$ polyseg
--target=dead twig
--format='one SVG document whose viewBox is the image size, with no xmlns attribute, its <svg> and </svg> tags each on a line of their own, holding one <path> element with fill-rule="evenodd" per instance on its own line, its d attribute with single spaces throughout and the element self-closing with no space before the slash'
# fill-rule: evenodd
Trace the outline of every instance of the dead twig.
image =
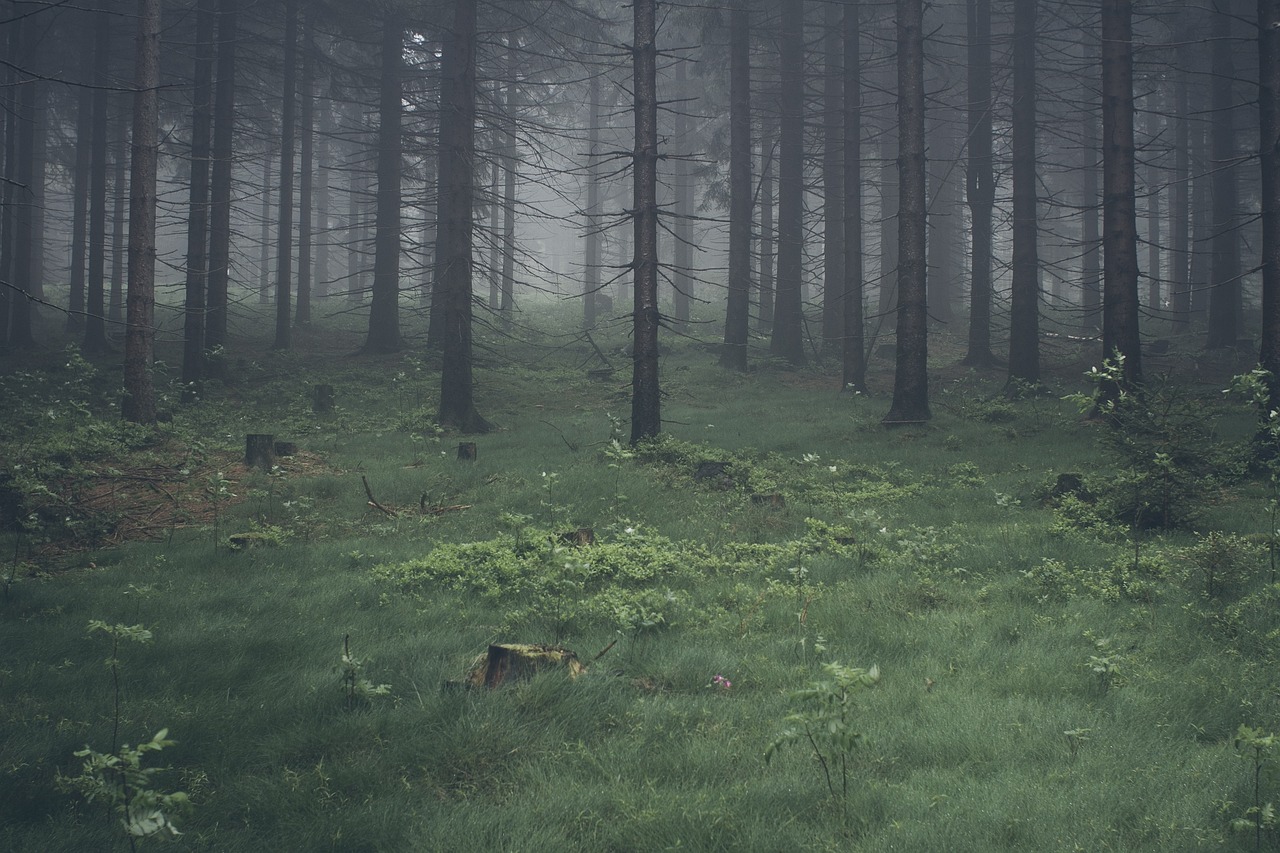
<svg viewBox="0 0 1280 853">
<path fill-rule="evenodd" d="M 396 513 L 377 501 L 372 492 L 366 476 L 362 474 L 361 479 L 368 499 L 367 504 L 371 507 L 383 512 L 388 518 L 396 518 Z"/>
</svg>

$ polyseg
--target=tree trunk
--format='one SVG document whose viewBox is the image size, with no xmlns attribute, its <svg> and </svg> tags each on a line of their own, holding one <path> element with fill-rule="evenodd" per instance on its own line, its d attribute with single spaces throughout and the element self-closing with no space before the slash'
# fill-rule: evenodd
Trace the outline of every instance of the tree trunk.
<svg viewBox="0 0 1280 853">
<path fill-rule="evenodd" d="M 924 133 L 923 0 L 897 0 L 898 126 L 899 130 L 898 298 L 896 363 L 893 402 L 883 422 L 888 425 L 919 422 L 929 419 L 927 356 L 926 166 Z"/>
<path fill-rule="evenodd" d="M 1011 389 L 1018 382 L 1036 386 L 1040 381 L 1039 344 L 1039 284 L 1036 152 L 1036 83 L 1035 54 L 1036 0 L 1015 0 L 1013 49 L 1014 79 L 1012 143 L 1013 209 L 1013 244 L 1011 312 L 1008 376 Z"/>
<path fill-rule="evenodd" d="M 633 82 L 634 104 L 633 203 L 634 230 L 633 360 L 631 445 L 655 436 L 661 431 L 661 417 L 658 363 L 658 333 L 660 322 L 657 287 L 658 248 L 657 243 L 657 163 L 658 159 L 656 65 L 656 0 L 633 0 Z"/>
<path fill-rule="evenodd" d="M 13 199 L 16 208 L 12 244 L 12 280 L 19 289 L 11 292 L 7 341 L 10 346 L 21 350 L 34 348 L 35 342 L 32 327 L 32 303 L 31 280 L 33 247 L 32 226 L 36 195 L 33 190 L 35 117 L 39 80 L 20 72 L 15 113 L 10 116 L 10 130 L 16 135 L 14 150 L 16 160 L 14 173 L 18 187 Z M 10 54 L 29 69 L 35 64 L 37 46 L 33 39 L 20 42 L 21 52 Z M 19 23 L 14 23 L 14 29 L 27 30 Z"/>
<path fill-rule="evenodd" d="M 845 216 L 844 205 L 845 183 L 843 90 L 841 6 L 829 3 L 824 11 L 823 136 L 823 194 L 824 248 L 822 314 L 822 351 L 824 355 L 840 357 L 843 352 L 844 326 L 844 303 L 846 283 L 844 238 L 845 234 Z"/>
<path fill-rule="evenodd" d="M 750 57 L 751 24 L 749 6 L 739 1 L 730 11 L 730 217 L 728 287 L 724 339 L 720 362 L 725 367 L 741 371 L 747 370 L 751 274 L 752 178 L 751 148 Z"/>
<path fill-rule="evenodd" d="M 191 136 L 191 170 L 187 243 L 187 262 L 184 319 L 185 340 L 182 373 L 183 383 L 198 383 L 204 376 L 205 336 L 205 313 L 207 289 L 210 150 L 213 64 L 214 60 L 215 0 L 200 0 L 197 10 L 196 47 Z"/>
<path fill-rule="evenodd" d="M 804 344 L 802 290 L 803 265 L 804 117 L 804 0 L 781 0 L 782 25 L 780 69 L 781 79 L 781 125 L 779 162 L 778 265 L 776 301 L 770 351 L 797 366 L 807 363 Z"/>
<path fill-rule="evenodd" d="M 761 119 L 761 131 L 760 148 L 761 154 L 759 260 L 759 304 L 756 328 L 762 333 L 772 333 L 776 306 L 775 249 L 776 245 L 774 180 L 776 153 L 776 140 L 773 115 L 766 112 Z"/>
<path fill-rule="evenodd" d="M 402 60 L 404 37 L 404 24 L 396 14 L 388 12 L 384 20 L 381 53 L 380 121 L 378 140 L 374 276 L 367 338 L 364 348 L 365 352 L 395 352 L 403 347 L 398 314 L 401 208 L 402 93 Z M 469 156 L 466 161 L 468 169 L 471 161 Z"/>
<path fill-rule="evenodd" d="M 1146 229 L 1145 240 L 1147 247 L 1147 303 L 1149 316 L 1160 316 L 1163 310 L 1161 287 L 1160 256 L 1161 236 L 1160 216 L 1159 169 L 1156 162 L 1157 154 L 1155 149 L 1161 134 L 1159 123 L 1160 108 L 1157 93 L 1151 92 L 1146 97 L 1145 133 L 1151 150 L 1146 159 L 1145 178 L 1146 188 Z"/>
<path fill-rule="evenodd" d="M 995 362 L 991 347 L 992 259 L 992 211 L 994 204 L 994 181 L 992 157 L 991 34 L 990 0 L 967 0 L 968 36 L 968 165 L 966 179 L 966 198 L 971 216 L 971 269 L 968 347 L 963 363 L 975 367 L 991 367 Z"/>
<path fill-rule="evenodd" d="M 845 198 L 844 205 L 845 227 L 844 247 L 846 252 L 844 300 L 844 334 L 842 386 L 845 391 L 866 393 L 866 355 L 864 305 L 864 263 L 862 226 L 861 115 L 861 62 L 859 12 L 859 0 L 853 0 L 844 7 L 843 37 L 844 43 L 844 126 Z"/>
<path fill-rule="evenodd" d="M 155 397 L 150 370 L 154 345 L 154 287 L 156 252 L 156 198 L 158 143 L 158 102 L 161 8 L 160 0 L 138 0 L 133 128 L 131 149 L 130 214 L 126 334 L 125 339 L 123 416 L 127 421 L 148 424 L 156 422 Z"/>
<path fill-rule="evenodd" d="M 1209 316 L 1207 348 L 1236 347 L 1239 336 L 1238 317 L 1241 301 L 1238 217 L 1238 196 L 1235 137 L 1235 103 L 1233 89 L 1234 67 L 1233 54 L 1238 48 L 1231 38 L 1231 21 L 1236 11 L 1234 0 L 1217 0 L 1212 17 L 1212 145 L 1213 177 L 1212 182 L 1213 212 L 1212 266 L 1209 299 Z"/>
<path fill-rule="evenodd" d="M 1169 272 L 1172 321 L 1178 329 L 1185 330 L 1189 324 L 1191 307 L 1189 268 L 1190 254 L 1189 183 L 1191 176 L 1189 155 L 1190 143 L 1189 127 L 1191 120 L 1189 83 L 1191 55 L 1190 45 L 1193 39 L 1191 28 L 1184 21 L 1178 28 L 1176 55 L 1175 105 L 1172 120 L 1174 124 L 1174 172 L 1172 179 L 1169 215 L 1170 227 Z"/>
<path fill-rule="evenodd" d="M 218 18 L 217 81 L 215 93 L 211 180 L 207 315 L 205 343 L 207 349 L 213 352 L 226 344 L 231 228 L 230 224 L 231 208 L 233 137 L 235 122 L 235 47 L 237 40 L 237 0 L 219 0 Z"/>
<path fill-rule="evenodd" d="M 92 96 L 90 155 L 88 259 L 86 297 L 86 312 L 82 347 L 86 353 L 100 354 L 107 350 L 105 321 L 106 309 L 106 211 L 107 203 L 109 74 L 111 17 L 104 9 L 95 13 L 94 64 L 94 90 Z"/>
<path fill-rule="evenodd" d="M 331 178 L 330 161 L 331 146 L 330 141 L 333 132 L 332 105 L 329 96 L 329 84 L 326 79 L 324 93 L 319 105 L 318 129 L 319 133 L 316 143 L 316 182 L 314 190 L 315 224 L 314 230 L 315 259 L 313 277 L 313 293 L 316 299 L 323 299 L 329 295 L 330 276 L 329 264 L 330 256 L 330 182 Z"/>
<path fill-rule="evenodd" d="M 299 0 L 285 0 L 285 7 L 279 186 L 277 197 L 276 319 L 273 349 L 286 350 L 291 348 L 292 279 L 293 275 L 294 154 L 296 129 L 297 53 L 298 8 Z"/>
<path fill-rule="evenodd" d="M 516 248 L 515 220 L 517 159 L 516 154 L 517 141 L 514 132 L 507 130 L 502 160 L 504 176 L 503 201 L 502 269 L 499 310 L 503 328 L 510 329 L 514 307 L 514 264 Z M 511 77 L 506 94 L 508 121 L 514 121 L 520 105 L 520 96 L 517 84 L 518 68 L 515 52 L 516 38 L 514 34 L 509 37 L 508 50 L 508 65 Z"/>
<path fill-rule="evenodd" d="M 1262 276 L 1262 336 L 1259 361 L 1261 367 L 1269 372 L 1267 411 L 1280 408 L 1280 0 L 1257 0 L 1259 71 L 1259 105 L 1261 180 L 1260 193 L 1262 228 L 1261 272 Z"/>
<path fill-rule="evenodd" d="M 264 153 L 262 172 L 263 171 L 261 194 L 260 235 L 259 279 L 258 286 L 259 304 L 264 305 L 270 304 L 270 248 L 271 232 L 270 225 L 273 177 L 273 157 L 269 147 Z"/>
<path fill-rule="evenodd" d="M 1102 0 L 1102 63 L 1104 207 L 1103 359 L 1123 358 L 1123 385 L 1133 387 L 1141 382 L 1141 366 L 1136 235 L 1132 28 L 1131 0 Z M 1114 399 L 1123 388 L 1111 385 L 1100 390 L 1103 400 Z"/>
<path fill-rule="evenodd" d="M 440 173 L 438 222 L 442 310 L 442 358 L 440 424 L 468 433 L 486 431 L 491 427 L 476 409 L 473 396 L 472 357 L 472 278 L 474 128 L 476 103 L 475 57 L 476 53 L 476 0 L 455 0 L 453 26 L 446 40 L 441 62 L 442 80 Z"/>
<path fill-rule="evenodd" d="M 672 224 L 673 252 L 672 286 L 673 292 L 671 327 L 679 333 L 688 330 L 694 282 L 693 267 L 693 247 L 694 185 L 689 156 L 694 144 L 690 136 L 689 112 L 692 108 L 692 90 L 688 83 L 686 62 L 678 60 L 675 71 L 676 104 L 674 119 L 674 140 L 681 153 L 674 161 L 674 219 Z"/>
<path fill-rule="evenodd" d="M 599 74 L 593 74 L 590 80 L 589 97 L 588 157 L 587 170 L 586 228 L 584 241 L 583 326 L 589 330 L 596 327 L 597 306 L 601 301 L 599 291 L 601 287 L 601 261 L 600 180 L 598 172 L 598 160 L 600 149 L 601 96 Z"/>
<path fill-rule="evenodd" d="M 311 311 L 313 275 L 312 255 L 313 239 L 312 215 L 313 201 L 315 76 L 314 72 L 313 11 L 309 10 L 303 16 L 300 121 L 300 181 L 298 205 L 298 244 L 297 296 L 293 322 L 300 327 L 311 323 Z"/>
<path fill-rule="evenodd" d="M 113 164 L 112 191 L 113 195 L 112 232 L 112 266 L 110 290 L 108 304 L 108 319 L 113 323 L 118 323 L 124 318 L 124 290 L 127 224 L 129 124 L 126 111 L 122 108 L 116 121 L 116 137 L 112 156 Z M 117 97 L 121 108 L 125 102 L 124 97 Z"/>
<path fill-rule="evenodd" d="M 78 92 L 75 133 L 76 146 L 72 176 L 72 223 L 68 313 L 66 328 L 68 332 L 82 332 L 84 327 L 86 304 L 86 243 L 92 146 L 93 86 L 86 85 Z M 85 11 L 84 41 L 80 46 L 80 77 L 87 85 L 93 80 L 96 33 L 98 16 Z M 16 43 L 22 28 L 16 25 L 11 31 L 10 56 L 18 56 L 21 47 Z M 6 160 L 13 160 L 14 154 L 11 148 Z M 11 132 L 9 140 L 17 139 Z"/>
</svg>

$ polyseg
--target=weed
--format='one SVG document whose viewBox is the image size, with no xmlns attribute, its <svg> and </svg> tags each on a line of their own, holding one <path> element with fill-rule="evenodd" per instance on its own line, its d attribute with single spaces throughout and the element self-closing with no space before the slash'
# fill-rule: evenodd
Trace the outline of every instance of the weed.
<svg viewBox="0 0 1280 853">
<path fill-rule="evenodd" d="M 344 635 L 342 652 L 340 660 L 341 683 L 346 700 L 346 710 L 351 711 L 375 698 L 390 695 L 391 686 L 387 684 L 374 684 L 363 674 L 368 661 L 354 657 L 350 650 L 350 634 Z"/>
<path fill-rule="evenodd" d="M 1262 783 L 1264 775 L 1274 771 L 1274 751 L 1280 743 L 1275 734 L 1264 734 L 1262 730 L 1252 728 L 1245 724 L 1240 724 L 1234 743 L 1237 754 L 1251 765 L 1252 803 L 1242 816 L 1233 820 L 1230 826 L 1237 831 L 1253 831 L 1255 840 L 1255 850 L 1261 850 L 1263 830 L 1272 830 L 1277 823 L 1276 811 L 1272 802 L 1262 802 Z"/>
</svg>

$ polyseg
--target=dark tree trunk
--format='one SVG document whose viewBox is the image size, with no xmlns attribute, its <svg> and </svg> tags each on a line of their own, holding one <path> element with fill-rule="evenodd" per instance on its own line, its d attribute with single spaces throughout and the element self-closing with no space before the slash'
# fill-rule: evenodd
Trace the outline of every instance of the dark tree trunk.
<svg viewBox="0 0 1280 853">
<path fill-rule="evenodd" d="M 1189 126 L 1191 121 L 1189 84 L 1192 32 L 1185 22 L 1178 28 L 1174 115 L 1174 171 L 1169 211 L 1170 229 L 1169 273 L 1172 320 L 1177 327 L 1185 330 L 1189 324 L 1191 307 L 1189 270 L 1190 254 L 1190 228 L 1188 183 L 1191 179 Z"/>
<path fill-rule="evenodd" d="M 1018 382 L 1037 385 L 1040 381 L 1039 338 L 1039 284 L 1036 152 L 1036 73 L 1035 64 L 1036 0 L 1016 0 L 1014 8 L 1013 69 L 1014 78 L 1012 143 L 1013 207 L 1013 244 L 1010 340 L 1008 376 L 1011 387 Z"/>
<path fill-rule="evenodd" d="M 776 301 L 775 254 L 776 241 L 775 222 L 775 199 L 774 182 L 776 151 L 776 141 L 773 115 L 767 113 L 762 116 L 760 145 L 761 155 L 759 257 L 759 304 L 756 329 L 763 333 L 771 333 L 774 321 Z"/>
<path fill-rule="evenodd" d="M 926 197 L 926 171 L 924 129 L 923 0 L 897 0 L 898 127 L 899 131 L 898 296 L 896 364 L 893 402 L 883 422 L 889 425 L 924 421 L 930 418 L 927 367 Z"/>
<path fill-rule="evenodd" d="M 724 367 L 742 371 L 747 369 L 747 348 L 749 329 L 751 258 L 752 196 L 750 70 L 750 8 L 740 1 L 730 11 L 730 217 L 728 289 L 724 338 L 720 361 Z"/>
<path fill-rule="evenodd" d="M 633 362 L 631 444 L 656 436 L 661 430 L 661 417 L 658 363 L 658 333 L 661 319 L 658 304 L 657 281 L 658 252 L 657 241 L 657 165 L 658 157 L 656 67 L 656 0 L 633 0 L 633 82 L 634 104 L 633 214 L 634 220 Z"/>
<path fill-rule="evenodd" d="M 261 195 L 260 232 L 259 280 L 258 285 L 259 304 L 266 305 L 270 303 L 270 249 L 271 231 L 270 227 L 273 175 L 273 159 L 271 149 L 264 152 L 262 186 Z"/>
<path fill-rule="evenodd" d="M 1131 0 L 1102 0 L 1102 118 L 1103 128 L 1104 214 L 1103 359 L 1124 358 L 1122 384 L 1134 387 L 1141 382 L 1141 366 L 1136 235 L 1132 28 Z M 1099 389 L 1103 399 L 1114 399 L 1122 389 L 1112 385 Z"/>
<path fill-rule="evenodd" d="M 822 314 L 822 351 L 824 355 L 840 357 L 843 353 L 844 325 L 844 304 L 846 285 L 844 237 L 845 233 L 845 216 L 844 205 L 845 183 L 843 89 L 841 7 L 835 4 L 828 4 L 824 11 L 823 136 L 823 192 L 824 248 Z"/>
<path fill-rule="evenodd" d="M 676 66 L 675 83 L 677 104 L 674 120 L 674 137 L 681 153 L 674 162 L 674 219 L 672 224 L 673 252 L 672 284 L 673 294 L 671 326 L 674 330 L 682 332 L 687 330 L 690 318 L 690 305 L 693 294 L 693 201 L 694 191 L 689 156 L 692 144 L 689 134 L 689 110 L 694 109 L 692 105 L 692 91 L 688 83 L 686 62 L 680 61 Z"/>
<path fill-rule="evenodd" d="M 221 348 L 226 342 L 231 229 L 230 225 L 231 209 L 233 139 L 235 120 L 235 47 L 237 40 L 237 0 L 219 0 L 217 63 L 217 81 L 215 93 L 211 180 L 207 315 L 204 345 L 211 351 Z"/>
<path fill-rule="evenodd" d="M 160 0 L 138 0 L 133 128 L 131 149 L 130 212 L 127 306 L 124 360 L 124 397 L 122 412 L 125 420 L 145 424 L 154 423 L 156 418 L 154 390 L 150 371 L 154 345 L 154 288 L 156 253 L 156 198 L 158 143 L 158 102 L 161 8 Z"/>
<path fill-rule="evenodd" d="M 366 352 L 394 352 L 402 348 L 398 308 L 399 288 L 402 122 L 402 60 L 405 26 L 397 15 L 388 12 L 383 24 L 381 54 L 380 119 L 378 143 L 374 273 L 367 339 L 364 348 Z M 464 162 L 470 167 L 470 154 Z"/>
<path fill-rule="evenodd" d="M 1160 256 L 1161 236 L 1160 213 L 1159 170 L 1156 160 L 1155 146 L 1160 137 L 1159 115 L 1160 107 L 1156 93 L 1152 92 L 1146 97 L 1148 109 L 1146 113 L 1145 132 L 1152 152 L 1147 156 L 1145 169 L 1146 221 L 1147 268 L 1146 272 L 1147 290 L 1147 305 L 1150 316 L 1160 316 L 1163 309 L 1161 287 Z"/>
<path fill-rule="evenodd" d="M 94 68 L 90 148 L 89 213 L 88 255 L 86 289 L 86 311 L 82 349 L 88 353 L 99 354 L 107 351 L 106 324 L 106 211 L 107 203 L 109 75 L 111 16 L 103 9 L 95 13 Z"/>
<path fill-rule="evenodd" d="M 1214 171 L 1209 162 L 1209 129 L 1202 124 L 1191 129 L 1190 161 L 1194 176 L 1191 191 L 1191 220 L 1192 234 L 1190 268 L 1191 289 L 1190 298 L 1192 319 L 1196 321 L 1207 319 L 1212 242 L 1215 229 L 1213 222 L 1211 195 Z"/>
<path fill-rule="evenodd" d="M 81 332 L 84 328 L 86 304 L 86 244 L 92 145 L 93 86 L 87 85 L 78 92 L 75 133 L 76 146 L 72 176 L 72 223 L 68 313 L 66 327 L 68 332 Z M 83 43 L 80 47 L 80 77 L 87 84 L 93 80 L 96 33 L 98 18 L 94 13 L 91 25 L 86 12 L 82 12 L 86 18 Z M 21 47 L 16 43 L 22 28 L 15 25 L 10 32 L 10 56 L 18 56 Z M 10 133 L 9 140 L 17 138 Z M 12 153 L 5 159 L 12 160 Z"/>
<path fill-rule="evenodd" d="M 601 119 L 600 96 L 600 76 L 594 73 L 590 80 L 589 109 L 586 220 L 586 231 L 584 240 L 583 325 L 588 331 L 596 326 L 597 306 L 600 302 L 601 274 L 601 260 L 600 183 L 598 172 L 598 161 L 600 146 L 600 123 Z"/>
<path fill-rule="evenodd" d="M 35 79 L 19 71 L 20 85 L 18 89 L 15 113 L 10 116 L 10 130 L 17 136 L 13 151 L 16 159 L 14 172 L 18 186 L 13 198 L 15 208 L 12 253 L 12 279 L 19 289 L 11 292 L 7 344 L 18 349 L 32 349 L 35 345 L 32 324 L 32 294 L 31 281 L 33 248 L 32 229 L 35 201 L 33 182 L 35 119 L 37 91 L 41 84 Z M 37 45 L 23 41 L 21 52 L 12 54 L 29 69 L 35 65 Z M 14 28 L 25 30 L 20 23 L 13 23 Z"/>
<path fill-rule="evenodd" d="M 804 138 L 803 133 L 804 111 L 804 0 L 781 0 L 782 25 L 780 69 L 781 79 L 781 124 L 779 161 L 778 264 L 775 310 L 770 351 L 797 366 L 807 362 L 804 344 L 802 303 L 803 251 Z"/>
<path fill-rule="evenodd" d="M 845 227 L 844 247 L 846 252 L 844 303 L 844 333 L 842 388 L 847 391 L 866 393 L 866 355 L 864 305 L 864 263 L 862 226 L 861 115 L 861 64 L 859 10 L 859 0 L 853 0 L 844 7 L 843 37 L 844 41 L 844 126 L 845 198 L 844 205 Z"/>
<path fill-rule="evenodd" d="M 442 358 L 440 424 L 466 432 L 485 432 L 491 427 L 475 408 L 473 393 L 472 331 L 473 171 L 475 149 L 474 130 L 476 103 L 476 0 L 455 0 L 453 26 L 447 37 L 441 62 L 442 76 L 440 175 L 438 224 L 442 307 Z"/>
<path fill-rule="evenodd" d="M 1098 155 L 1101 144 L 1097 110 L 1093 103 L 1086 103 L 1081 119 L 1082 139 L 1080 182 L 1081 236 L 1081 331 L 1086 334 L 1096 333 L 1102 325 L 1102 284 L 1101 239 L 1099 217 L 1099 182 Z M 1095 42 L 1091 34 L 1085 34 L 1085 66 L 1092 66 L 1098 60 Z M 1083 94 L 1087 98 L 1091 95 L 1087 85 Z"/>
<path fill-rule="evenodd" d="M 992 265 L 992 211 L 994 204 L 994 181 L 992 157 L 991 36 L 990 0 L 967 0 L 968 34 L 968 163 L 966 179 L 966 198 L 971 216 L 972 226 L 970 306 L 968 348 L 963 363 L 974 367 L 988 367 L 996 363 L 991 349 Z"/>
<path fill-rule="evenodd" d="M 1259 95 L 1262 239 L 1261 263 L 1262 285 L 1262 330 L 1259 365 L 1271 373 L 1268 382 L 1268 412 L 1280 408 L 1280 0 L 1257 0 L 1259 70 Z"/>
<path fill-rule="evenodd" d="M 502 269 L 499 312 L 504 328 L 510 328 L 514 306 L 514 264 L 516 248 L 515 219 L 516 193 L 516 172 L 518 165 L 515 134 L 507 131 L 502 161 L 504 176 L 503 203 Z M 507 87 L 506 100 L 509 121 L 513 121 L 520 105 L 519 90 L 517 85 L 518 65 L 515 51 L 516 37 L 511 35 L 508 46 L 508 65 L 512 79 Z"/>
<path fill-rule="evenodd" d="M 285 7 L 279 184 L 277 199 L 276 313 L 275 336 L 272 349 L 291 349 L 292 311 L 294 181 L 294 157 L 296 126 L 298 0 L 286 0 Z"/>
<path fill-rule="evenodd" d="M 32 252 L 29 288 L 32 295 L 41 299 L 45 298 L 44 282 L 45 278 L 46 196 L 49 126 L 49 107 L 48 88 L 42 80 L 34 83 L 35 93 L 34 113 L 32 117 L 34 137 L 32 155 L 32 174 L 31 181 L 33 206 L 32 215 Z"/>
<path fill-rule="evenodd" d="M 314 124 L 315 90 L 313 27 L 314 12 L 308 10 L 303 17 L 300 121 L 300 163 L 298 211 L 298 252 L 297 295 L 294 316 L 295 325 L 302 326 L 310 323 L 313 285 L 313 270 L 312 259 L 313 237 L 312 218 L 313 214 Z"/>
<path fill-rule="evenodd" d="M 210 148 L 215 22 L 215 0 L 200 0 L 197 10 L 196 50 L 192 116 L 191 158 L 186 283 L 184 309 L 184 346 L 182 376 L 184 383 L 197 383 L 204 377 L 205 337 L 205 314 L 207 290 Z"/>
<path fill-rule="evenodd" d="M 1212 17 L 1212 145 L 1213 177 L 1212 182 L 1213 212 L 1212 266 L 1209 299 L 1208 348 L 1236 347 L 1239 336 L 1238 316 L 1241 303 L 1238 215 L 1238 195 L 1235 140 L 1235 103 L 1233 91 L 1234 66 L 1233 55 L 1238 48 L 1231 38 L 1231 20 L 1236 10 L 1234 0 L 1216 0 Z"/>
<path fill-rule="evenodd" d="M 113 196 L 112 231 L 112 267 L 108 309 L 108 319 L 113 323 L 118 323 L 124 318 L 124 290 L 127 224 L 129 123 L 126 110 L 122 108 L 116 122 L 116 138 L 112 155 L 113 169 L 112 192 Z M 117 102 L 122 107 L 125 101 L 122 96 Z"/>
<path fill-rule="evenodd" d="M 314 189 L 315 211 L 314 219 L 316 224 L 314 229 L 315 257 L 313 277 L 314 284 L 313 293 L 318 300 L 329 296 L 330 274 L 329 266 L 330 254 L 330 155 L 331 149 L 330 138 L 333 132 L 332 107 L 326 82 L 324 94 L 319 104 L 318 128 L 319 134 L 316 144 L 316 184 Z"/>
</svg>

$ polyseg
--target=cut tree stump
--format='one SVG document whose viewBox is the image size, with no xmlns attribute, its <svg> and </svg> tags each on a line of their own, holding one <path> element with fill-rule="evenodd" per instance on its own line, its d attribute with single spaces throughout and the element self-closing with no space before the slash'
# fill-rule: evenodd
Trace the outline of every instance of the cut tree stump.
<svg viewBox="0 0 1280 853">
<path fill-rule="evenodd" d="M 264 471 L 270 471 L 274 460 L 274 437 L 270 434 L 246 434 L 245 451 L 245 467 L 258 467 Z"/>
<path fill-rule="evenodd" d="M 583 527 L 572 531 L 567 531 L 560 534 L 561 541 L 569 545 L 577 547 L 586 547 L 594 544 L 594 532 L 593 528 Z"/>
<path fill-rule="evenodd" d="M 479 656 L 466 677 L 466 684 L 471 687 L 497 688 L 505 683 L 528 679 L 541 670 L 564 668 L 573 679 L 587 670 L 573 651 L 560 646 L 537 644 L 489 644 L 487 652 Z"/>
<path fill-rule="evenodd" d="M 296 443 L 292 442 L 274 442 L 273 449 L 276 456 L 281 457 L 292 457 L 297 455 L 298 451 L 298 447 Z"/>
<path fill-rule="evenodd" d="M 333 412 L 334 408 L 334 390 L 332 385 L 328 384 L 317 384 L 313 386 L 313 412 L 317 414 L 328 414 Z"/>
<path fill-rule="evenodd" d="M 457 454 L 457 459 L 463 461 L 476 461 L 478 450 L 476 442 L 463 442 L 458 445 Z"/>
</svg>

